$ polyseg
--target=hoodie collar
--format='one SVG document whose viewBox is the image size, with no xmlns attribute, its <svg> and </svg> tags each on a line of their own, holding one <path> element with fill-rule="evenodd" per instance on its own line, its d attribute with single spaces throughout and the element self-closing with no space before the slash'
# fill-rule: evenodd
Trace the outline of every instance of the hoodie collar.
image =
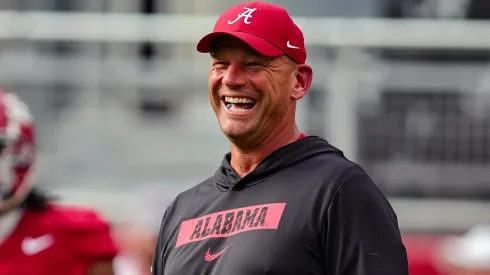
<svg viewBox="0 0 490 275">
<path fill-rule="evenodd" d="M 241 190 L 260 183 L 264 181 L 279 171 L 304 160 L 311 158 L 320 154 L 330 153 L 334 153 L 343 157 L 343 152 L 329 144 L 326 140 L 316 136 L 300 136 L 297 141 L 282 147 L 273 152 L 260 162 L 258 166 L 251 172 L 242 178 L 238 175 L 231 165 L 231 152 L 227 153 L 224 157 L 221 165 L 214 175 L 214 181 L 219 189 L 222 191 Z"/>
</svg>

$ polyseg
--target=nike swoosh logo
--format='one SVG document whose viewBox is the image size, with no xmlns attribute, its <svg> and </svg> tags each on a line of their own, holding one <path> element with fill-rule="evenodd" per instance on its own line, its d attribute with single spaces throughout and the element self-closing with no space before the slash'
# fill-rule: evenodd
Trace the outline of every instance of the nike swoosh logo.
<svg viewBox="0 0 490 275">
<path fill-rule="evenodd" d="M 52 236 L 48 234 L 40 237 L 34 238 L 30 237 L 26 237 L 23 241 L 21 245 L 22 251 L 23 249 L 24 254 L 29 255 L 33 255 L 39 253 L 53 245 L 54 240 Z"/>
<path fill-rule="evenodd" d="M 208 249 L 204 256 L 204 259 L 209 262 L 214 260 L 223 254 L 233 243 L 232 243 L 219 252 L 215 254 L 211 254 L 210 252 L 210 248 L 208 248 Z"/>
<path fill-rule="evenodd" d="M 299 47 L 291 45 L 289 39 L 287 42 L 287 47 L 290 48 L 295 49 L 299 49 Z"/>
</svg>

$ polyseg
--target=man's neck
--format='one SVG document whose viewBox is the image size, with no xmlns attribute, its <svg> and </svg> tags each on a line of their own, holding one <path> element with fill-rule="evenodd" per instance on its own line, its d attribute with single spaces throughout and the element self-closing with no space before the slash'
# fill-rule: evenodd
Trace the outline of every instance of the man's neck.
<svg viewBox="0 0 490 275">
<path fill-rule="evenodd" d="M 255 169 L 261 161 L 274 151 L 297 140 L 301 133 L 295 125 L 293 128 L 286 128 L 271 135 L 252 149 L 246 150 L 241 149 L 240 147 L 232 143 L 231 148 L 231 159 L 230 163 L 239 176 L 243 178 L 245 176 Z"/>
</svg>

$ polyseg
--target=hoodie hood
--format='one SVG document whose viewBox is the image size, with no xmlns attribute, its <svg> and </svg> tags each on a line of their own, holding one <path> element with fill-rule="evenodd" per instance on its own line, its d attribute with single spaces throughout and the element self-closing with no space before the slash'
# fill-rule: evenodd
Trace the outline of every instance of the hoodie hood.
<svg viewBox="0 0 490 275">
<path fill-rule="evenodd" d="M 231 152 L 225 155 L 221 165 L 214 175 L 214 181 L 219 189 L 223 191 L 240 190 L 258 184 L 262 182 L 279 171 L 300 162 L 318 155 L 332 153 L 344 157 L 343 152 L 331 145 L 325 140 L 316 136 L 309 136 L 282 147 L 273 152 L 264 159 L 252 172 L 241 178 L 231 166 Z"/>
</svg>

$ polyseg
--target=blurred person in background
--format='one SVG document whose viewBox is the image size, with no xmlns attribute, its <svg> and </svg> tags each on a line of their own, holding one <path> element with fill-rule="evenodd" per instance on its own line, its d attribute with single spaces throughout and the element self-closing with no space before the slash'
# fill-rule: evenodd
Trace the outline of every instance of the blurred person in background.
<svg viewBox="0 0 490 275">
<path fill-rule="evenodd" d="M 59 205 L 53 202 L 53 198 L 38 188 L 34 184 L 36 154 L 35 139 L 35 126 L 28 107 L 15 94 L 0 90 L 0 275 L 113 275 L 113 261 L 118 254 L 118 250 L 112 237 L 110 225 L 93 210 Z"/>
<path fill-rule="evenodd" d="M 402 237 L 407 251 L 408 257 L 410 275 L 447 275 L 442 273 L 437 266 L 437 249 L 443 236 L 428 234 L 430 235 L 412 234 L 406 234 Z"/>
<path fill-rule="evenodd" d="M 125 269 L 127 274 L 148 274 L 149 275 L 160 224 L 164 211 L 182 189 L 182 185 L 174 184 L 158 180 L 148 182 L 138 185 L 135 201 L 129 204 L 128 214 L 129 220 L 118 226 L 116 238 L 121 250 L 121 254 L 118 260 L 120 262 L 121 270 Z"/>
<path fill-rule="evenodd" d="M 231 7 L 220 16 L 212 33 L 202 38 L 197 46 L 199 52 L 211 54 L 208 88 L 210 101 L 222 131 L 231 143 L 231 152 L 225 155 L 221 165 L 213 176 L 179 195 L 167 209 L 163 217 L 152 268 L 154 275 L 198 274 L 217 275 L 271 274 L 366 275 L 408 275 L 407 254 L 401 238 L 396 215 L 388 201 L 367 174 L 356 164 L 348 160 L 341 151 L 319 137 L 307 136 L 298 129 L 295 119 L 296 104 L 308 91 L 312 82 L 312 68 L 306 64 L 306 51 L 302 32 L 283 7 L 262 2 L 252 2 Z"/>
<path fill-rule="evenodd" d="M 481 225 L 473 228 L 463 235 L 462 236 L 452 237 L 442 242 L 438 261 L 439 261 L 442 275 L 490 275 L 490 225 Z"/>
</svg>

